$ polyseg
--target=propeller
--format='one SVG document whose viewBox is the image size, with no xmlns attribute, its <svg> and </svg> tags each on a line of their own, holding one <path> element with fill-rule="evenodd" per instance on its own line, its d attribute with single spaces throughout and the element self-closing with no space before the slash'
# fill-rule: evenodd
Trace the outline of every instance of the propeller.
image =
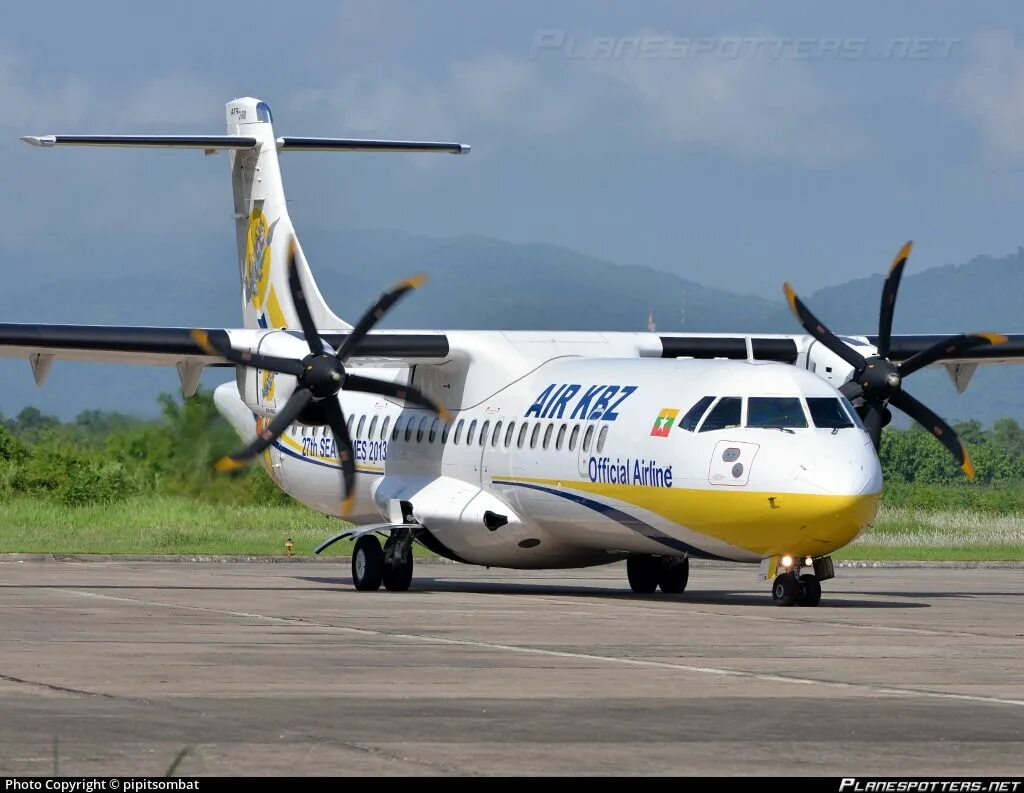
<svg viewBox="0 0 1024 793">
<path fill-rule="evenodd" d="M 880 448 L 882 427 L 888 422 L 890 405 L 901 410 L 934 435 L 951 453 L 969 478 L 974 478 L 974 469 L 969 453 L 952 428 L 940 417 L 902 388 L 906 377 L 936 361 L 978 346 L 1002 344 L 1008 340 L 1006 336 L 987 332 L 953 335 L 899 363 L 890 360 L 894 308 L 903 271 L 912 248 L 912 242 L 907 242 L 901 249 L 891 265 L 882 292 L 876 355 L 865 357 L 842 341 L 819 320 L 800 299 L 788 283 L 784 285 L 785 294 L 792 310 L 809 334 L 853 368 L 853 377 L 838 390 L 850 400 L 862 399 L 862 407 L 858 409 L 876 450 Z"/>
<path fill-rule="evenodd" d="M 301 360 L 259 354 L 235 349 L 225 340 L 198 329 L 191 331 L 193 341 L 208 354 L 217 355 L 238 366 L 252 367 L 296 377 L 296 388 L 286 403 L 254 440 L 242 449 L 217 461 L 215 468 L 219 471 L 237 470 L 256 458 L 269 447 L 295 422 L 329 426 L 335 438 L 343 481 L 342 515 L 348 514 L 353 503 L 356 472 L 354 453 L 344 414 L 337 396 L 342 389 L 381 395 L 434 411 L 447 421 L 450 417 L 446 409 L 413 387 L 347 373 L 345 363 L 355 351 L 361 341 L 399 299 L 426 281 L 423 275 L 404 280 L 382 294 L 351 331 L 337 352 L 324 343 L 314 323 L 306 302 L 296 262 L 296 247 L 293 239 L 289 252 L 288 281 L 292 299 L 310 353 Z"/>
</svg>

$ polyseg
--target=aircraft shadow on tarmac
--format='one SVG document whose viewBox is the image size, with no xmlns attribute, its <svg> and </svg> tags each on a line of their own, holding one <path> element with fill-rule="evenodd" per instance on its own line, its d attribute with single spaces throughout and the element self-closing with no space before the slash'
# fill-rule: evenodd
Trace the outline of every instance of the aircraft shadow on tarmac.
<svg viewBox="0 0 1024 793">
<path fill-rule="evenodd" d="M 660 592 L 648 595 L 640 595 L 624 589 L 565 584 L 453 580 L 444 578 L 416 577 L 408 594 L 457 593 L 495 594 L 518 596 L 532 596 L 553 595 L 586 598 L 595 598 L 638 603 L 674 602 L 693 605 L 720 605 L 775 606 L 768 591 L 737 592 L 729 590 L 700 590 L 677 595 L 666 595 Z M 925 596 L 916 593 L 864 593 L 865 600 L 850 599 L 848 592 L 841 598 L 824 595 L 819 607 L 868 609 L 889 608 L 929 608 L 931 604 L 908 599 Z M 321 577 L 297 576 L 299 580 L 320 584 L 333 584 L 340 587 L 350 587 L 352 583 L 349 577 Z M 899 600 L 877 600 L 879 594 L 900 598 Z M 950 597 L 956 594 L 946 592 L 943 596 Z"/>
</svg>

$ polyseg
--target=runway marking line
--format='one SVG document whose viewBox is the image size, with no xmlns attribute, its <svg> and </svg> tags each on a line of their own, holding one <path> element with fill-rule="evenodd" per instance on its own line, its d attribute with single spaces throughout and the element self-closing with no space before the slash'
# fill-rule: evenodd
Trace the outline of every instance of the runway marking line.
<svg viewBox="0 0 1024 793">
<path fill-rule="evenodd" d="M 316 622 L 299 617 L 284 617 L 200 606 L 164 602 L 70 589 L 54 589 L 70 595 L 182 610 L 215 614 L 292 625 L 300 624 L 364 636 L 485 649 L 529 655 L 601 662 L 638 667 L 651 668 L 785 684 L 868 692 L 878 695 L 973 702 L 1024 707 L 1024 700 L 989 696 L 844 682 L 677 663 L 673 662 L 611 656 L 436 636 L 426 634 L 392 633 L 386 631 Z"/>
</svg>

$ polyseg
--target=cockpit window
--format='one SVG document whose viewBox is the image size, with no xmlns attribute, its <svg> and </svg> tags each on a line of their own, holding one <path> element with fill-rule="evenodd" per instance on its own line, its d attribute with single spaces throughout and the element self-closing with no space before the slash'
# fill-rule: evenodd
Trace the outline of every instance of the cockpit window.
<svg viewBox="0 0 1024 793">
<path fill-rule="evenodd" d="M 750 397 L 748 401 L 747 427 L 756 428 L 777 428 L 786 429 L 807 427 L 807 420 L 801 406 L 799 398 L 793 397 Z"/>
<path fill-rule="evenodd" d="M 852 404 L 846 397 L 841 395 L 840 398 L 846 411 L 856 427 L 862 430 L 866 430 L 866 429 L 860 417 L 860 415 Z"/>
<path fill-rule="evenodd" d="M 854 424 L 840 403 L 839 399 L 831 397 L 807 397 L 807 404 L 814 427 L 828 429 L 851 428 Z"/>
<path fill-rule="evenodd" d="M 699 423 L 701 418 L 714 400 L 714 396 L 704 396 L 688 410 L 682 419 L 679 426 L 683 429 L 692 432 L 694 431 Z"/>
<path fill-rule="evenodd" d="M 742 399 L 738 397 L 723 397 L 710 412 L 700 428 L 700 432 L 705 432 L 740 426 L 741 420 Z"/>
</svg>

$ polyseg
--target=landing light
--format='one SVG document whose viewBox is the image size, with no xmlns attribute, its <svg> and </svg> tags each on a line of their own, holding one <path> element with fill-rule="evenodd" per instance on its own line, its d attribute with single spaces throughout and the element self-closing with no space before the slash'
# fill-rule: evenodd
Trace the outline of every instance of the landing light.
<svg viewBox="0 0 1024 793">
<path fill-rule="evenodd" d="M 805 566 L 813 566 L 813 560 L 811 557 L 807 557 L 804 562 Z"/>
<path fill-rule="evenodd" d="M 781 564 L 784 568 L 788 568 L 793 564 L 793 559 L 790 555 L 786 555 L 781 558 Z"/>
</svg>

